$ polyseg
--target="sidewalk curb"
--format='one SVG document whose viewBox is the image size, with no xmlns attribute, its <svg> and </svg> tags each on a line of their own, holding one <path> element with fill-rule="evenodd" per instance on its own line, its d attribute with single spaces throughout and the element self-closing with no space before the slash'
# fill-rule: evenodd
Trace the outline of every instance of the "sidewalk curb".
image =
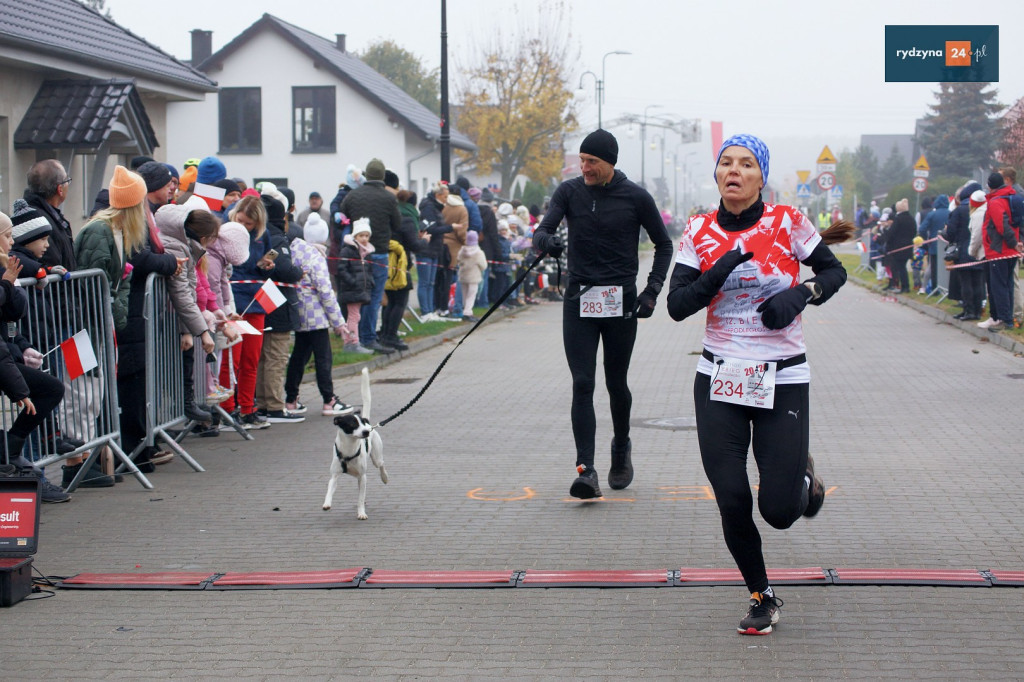
<svg viewBox="0 0 1024 682">
<path fill-rule="evenodd" d="M 881 287 L 863 282 L 855 278 L 849 278 L 851 282 L 876 293 L 893 296 L 899 303 L 951 326 L 963 332 L 1019 355 L 1024 355 L 1024 342 L 1017 341 L 1006 335 L 996 332 L 991 332 L 977 327 L 976 323 L 972 321 L 965 322 L 955 319 L 948 313 L 935 307 L 899 294 L 886 294 Z"/>
</svg>

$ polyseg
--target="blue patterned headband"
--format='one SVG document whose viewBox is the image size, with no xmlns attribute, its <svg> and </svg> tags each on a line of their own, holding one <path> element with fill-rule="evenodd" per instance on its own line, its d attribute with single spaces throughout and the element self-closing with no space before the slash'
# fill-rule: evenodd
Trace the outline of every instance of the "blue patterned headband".
<svg viewBox="0 0 1024 682">
<path fill-rule="evenodd" d="M 716 160 L 716 167 L 713 173 L 713 177 L 717 183 L 717 166 L 722 154 L 727 147 L 736 146 L 740 146 L 749 149 L 755 157 L 759 165 L 762 175 L 762 181 L 766 185 L 769 172 L 769 151 L 767 145 L 760 139 L 752 135 L 742 134 L 738 134 L 727 139 L 722 145 L 718 153 Z"/>
</svg>

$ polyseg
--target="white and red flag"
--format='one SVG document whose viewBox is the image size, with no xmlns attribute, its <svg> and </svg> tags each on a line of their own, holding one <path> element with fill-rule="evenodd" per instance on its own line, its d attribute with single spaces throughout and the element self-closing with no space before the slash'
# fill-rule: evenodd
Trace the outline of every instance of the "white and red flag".
<svg viewBox="0 0 1024 682">
<path fill-rule="evenodd" d="M 60 344 L 66 369 L 68 380 L 74 380 L 99 365 L 87 330 L 82 330 Z"/>
<path fill-rule="evenodd" d="M 254 300 L 259 303 L 266 313 L 269 314 L 285 303 L 287 299 L 273 281 L 268 279 L 263 284 L 254 296 Z"/>
<path fill-rule="evenodd" d="M 203 199 L 210 208 L 211 211 L 219 211 L 221 210 L 226 191 L 224 188 L 196 182 L 193 190 L 193 194 Z"/>
</svg>

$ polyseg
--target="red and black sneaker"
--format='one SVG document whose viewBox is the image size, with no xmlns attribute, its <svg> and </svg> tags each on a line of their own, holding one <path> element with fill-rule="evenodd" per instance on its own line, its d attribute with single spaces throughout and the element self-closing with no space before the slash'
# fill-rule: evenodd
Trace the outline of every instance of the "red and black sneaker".
<svg viewBox="0 0 1024 682">
<path fill-rule="evenodd" d="M 572 483 L 569 491 L 571 496 L 581 499 L 591 499 L 603 496 L 599 486 L 598 474 L 593 468 L 580 463 L 577 467 L 578 476 Z"/>
<path fill-rule="evenodd" d="M 777 624 L 779 620 L 780 609 L 783 604 L 782 600 L 774 596 L 770 597 L 754 591 L 751 596 L 747 613 L 737 629 L 738 634 L 751 635 L 769 635 L 773 630 L 773 625 Z"/>
</svg>

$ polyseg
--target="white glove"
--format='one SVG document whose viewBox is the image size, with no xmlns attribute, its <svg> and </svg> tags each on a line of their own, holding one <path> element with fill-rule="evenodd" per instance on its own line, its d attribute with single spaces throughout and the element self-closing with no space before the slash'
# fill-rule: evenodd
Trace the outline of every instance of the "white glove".
<svg viewBox="0 0 1024 682">
<path fill-rule="evenodd" d="M 43 361 L 43 356 L 40 352 L 33 348 L 27 348 L 22 353 L 24 364 L 28 367 L 35 369 L 39 369 L 42 365 Z"/>
</svg>

